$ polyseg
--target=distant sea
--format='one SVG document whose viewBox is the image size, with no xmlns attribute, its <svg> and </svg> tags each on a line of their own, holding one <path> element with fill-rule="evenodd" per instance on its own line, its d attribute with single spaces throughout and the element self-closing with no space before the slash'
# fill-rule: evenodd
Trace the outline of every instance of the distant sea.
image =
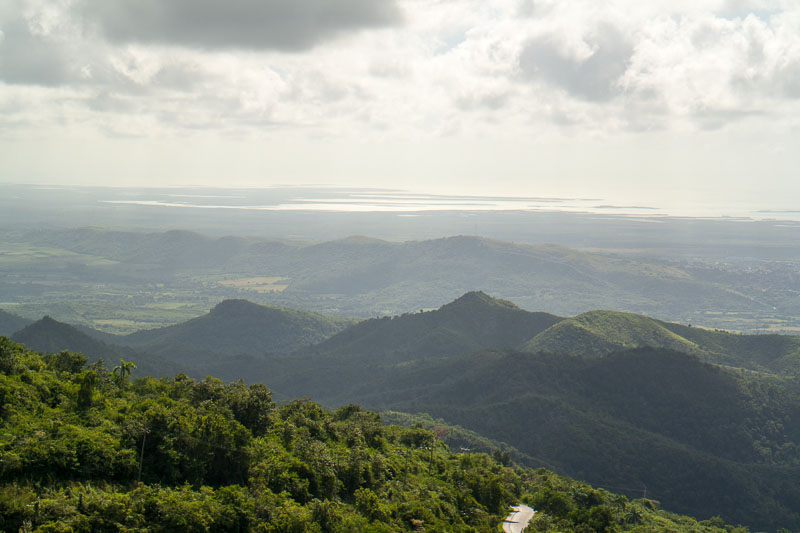
<svg viewBox="0 0 800 533">
<path fill-rule="evenodd" d="M 148 231 L 189 230 L 212 236 L 266 237 L 308 242 L 318 242 L 360 235 L 393 241 L 433 239 L 449 236 L 470 235 L 521 243 L 550 243 L 574 248 L 634 251 L 671 257 L 758 258 L 776 260 L 800 260 L 800 210 L 789 193 L 784 200 L 789 206 L 755 202 L 734 204 L 710 195 L 688 195 L 677 204 L 666 194 L 662 203 L 626 202 L 600 197 L 442 195 L 401 190 L 307 186 L 287 186 L 260 188 L 176 188 L 52 187 L 0 184 L 0 231 L 52 230 L 92 227 L 126 231 Z"/>
<path fill-rule="evenodd" d="M 396 213 L 400 216 L 414 216 L 421 213 L 435 211 L 516 211 L 584 213 L 642 218 L 646 217 L 729 218 L 763 220 L 770 219 L 800 221 L 800 208 L 789 207 L 779 208 L 751 203 L 745 205 L 715 202 L 713 198 L 705 200 L 695 198 L 682 204 L 662 205 L 634 205 L 626 203 L 617 203 L 605 198 L 487 196 L 426 194 L 399 190 L 373 189 L 356 189 L 321 187 L 274 187 L 259 189 L 108 189 L 103 203 L 114 205 L 131 205 L 176 208 L 257 211 L 303 211 Z"/>
</svg>

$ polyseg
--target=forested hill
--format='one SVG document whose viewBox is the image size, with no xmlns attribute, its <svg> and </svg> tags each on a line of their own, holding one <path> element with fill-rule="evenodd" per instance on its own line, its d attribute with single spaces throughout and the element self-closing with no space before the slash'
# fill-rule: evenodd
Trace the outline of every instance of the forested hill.
<svg viewBox="0 0 800 533">
<path fill-rule="evenodd" d="M 74 326 L 56 321 L 46 316 L 16 332 L 12 337 L 13 340 L 41 353 L 51 353 L 69 350 L 81 353 L 93 361 L 103 359 L 110 364 L 115 364 L 121 359 L 134 362 L 142 375 L 159 376 L 173 375 L 184 370 L 177 364 L 159 356 L 129 348 L 107 344 L 79 330 Z"/>
<path fill-rule="evenodd" d="M 278 408 L 263 385 L 224 384 L 212 378 L 197 382 L 185 377 L 131 379 L 124 364 L 109 373 L 101 364 L 87 365 L 83 356 L 66 351 L 42 357 L 0 336 L 0 529 L 7 531 L 222 531 L 297 532 L 496 531 L 510 504 L 526 501 L 538 509 L 533 528 L 545 531 L 701 531 L 712 533 L 739 531 L 716 518 L 703 522 L 659 511 L 651 499 L 630 500 L 547 472 L 505 465 L 482 453 L 454 454 L 430 430 L 381 425 L 379 416 L 352 405 L 328 413 L 310 401 L 295 401 Z"/>
<path fill-rule="evenodd" d="M 528 339 L 563 319 L 547 313 L 525 311 L 511 302 L 493 298 L 482 292 L 470 292 L 434 311 L 406 314 L 391 318 L 387 317 L 367 320 L 351 327 L 312 348 L 311 353 L 335 354 L 347 356 L 361 356 L 371 354 L 382 354 L 384 360 L 393 358 L 403 360 L 458 354 L 491 347 L 518 346 Z"/>
<path fill-rule="evenodd" d="M 284 375 L 272 373 L 270 384 L 283 395 L 309 395 L 331 406 L 354 402 L 373 408 L 428 414 L 507 443 L 535 460 L 530 464 L 551 466 L 568 475 L 617 487 L 646 488 L 669 509 L 689 514 L 718 513 L 727 519 L 765 528 L 800 527 L 800 488 L 790 480 L 800 476 L 800 398 L 793 380 L 778 380 L 730 371 L 704 363 L 690 355 L 661 349 L 641 348 L 589 359 L 561 354 L 526 353 L 509 350 L 487 350 L 470 354 L 385 365 L 365 364 L 366 358 L 303 358 L 295 360 L 295 371 Z"/>
<path fill-rule="evenodd" d="M 667 322 L 632 313 L 598 310 L 563 319 L 548 313 L 527 311 L 506 300 L 498 299 L 479 291 L 467 293 L 438 309 L 361 321 L 330 317 L 311 312 L 256 304 L 245 300 L 225 300 L 205 315 L 171 326 L 120 336 L 111 335 L 85 328 L 87 334 L 108 343 L 132 347 L 140 351 L 153 353 L 187 366 L 191 373 L 218 365 L 231 355 L 253 356 L 231 363 L 243 365 L 240 374 L 226 372 L 225 377 L 249 376 L 253 366 L 262 364 L 259 358 L 264 355 L 285 355 L 296 351 L 306 356 L 323 355 L 328 357 L 369 358 L 377 363 L 454 355 L 490 348 L 510 347 L 533 353 L 544 352 L 596 357 L 624 349 L 643 347 L 667 348 L 695 355 L 705 361 L 721 365 L 777 374 L 793 375 L 800 370 L 800 335 L 745 335 Z M 84 349 L 74 344 L 48 345 L 46 349 Z"/>
<path fill-rule="evenodd" d="M 310 348 L 266 357 L 207 353 L 198 344 L 182 348 L 179 335 L 160 347 L 171 355 L 186 354 L 187 367 L 194 376 L 214 375 L 268 384 L 282 400 L 306 396 L 332 406 L 356 403 L 372 408 L 428 413 L 516 447 L 525 456 L 542 460 L 531 464 L 557 467 L 557 471 L 602 484 L 620 487 L 648 487 L 669 509 L 695 515 L 720 514 L 728 519 L 761 527 L 800 526 L 800 492 L 790 480 L 800 476 L 800 401 L 797 390 L 797 337 L 766 335 L 737 335 L 668 323 L 626 313 L 597 311 L 566 319 L 523 310 L 508 302 L 474 291 L 437 310 L 361 322 Z M 258 322 L 250 335 L 242 325 L 250 314 L 272 316 L 276 310 L 241 301 L 227 301 L 189 327 L 191 321 L 167 330 L 211 339 L 205 345 L 252 342 L 255 350 L 267 351 L 270 323 Z M 60 341 L 41 350 L 85 349 Z M 279 316 L 294 316 L 290 311 L 278 309 Z M 73 342 L 76 331 L 60 338 Z"/>
<path fill-rule="evenodd" d="M 355 322 L 354 320 L 329 317 L 305 311 L 259 305 L 245 300 L 226 300 L 215 306 L 208 314 L 173 326 L 137 332 L 120 338 L 121 343 L 149 350 L 168 356 L 176 349 L 187 351 L 198 350 L 227 355 L 239 354 L 258 355 L 274 352 L 289 352 L 321 341 L 340 331 Z"/>
<path fill-rule="evenodd" d="M 695 355 L 709 362 L 759 371 L 793 375 L 800 370 L 800 336 L 786 335 L 744 335 L 666 322 L 640 315 L 615 311 L 591 311 L 562 321 L 536 335 L 523 346 L 524 351 L 559 353 L 595 357 L 625 349 L 649 346 L 671 349 Z"/>
</svg>

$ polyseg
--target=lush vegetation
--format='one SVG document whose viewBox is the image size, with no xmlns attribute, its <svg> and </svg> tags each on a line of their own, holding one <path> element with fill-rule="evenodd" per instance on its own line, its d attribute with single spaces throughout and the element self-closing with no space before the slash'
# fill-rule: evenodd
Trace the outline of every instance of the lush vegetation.
<svg viewBox="0 0 800 533">
<path fill-rule="evenodd" d="M 564 353 L 586 356 L 598 356 L 628 348 L 634 348 L 644 346 L 662 347 L 691 353 L 700 351 L 698 346 L 662 326 L 660 322 L 641 315 L 611 311 L 592 311 L 565 320 L 544 332 L 535 335 L 523 347 L 525 351 L 536 352 Z"/>
<path fill-rule="evenodd" d="M 655 501 L 632 500 L 539 470 L 507 466 L 482 453 L 452 454 L 433 431 L 418 427 L 382 426 L 379 416 L 351 404 L 329 413 L 307 399 L 276 406 L 264 385 L 224 384 L 210 377 L 198 382 L 186 377 L 129 379 L 133 366 L 124 360 L 110 372 L 100 363 L 88 365 L 84 356 L 67 351 L 41 356 L 0 337 L 0 529 L 8 531 L 256 531 L 271 532 L 386 531 L 496 531 L 510 504 L 525 500 L 540 509 L 533 524 L 534 531 L 574 531 L 595 532 L 660 530 L 719 532 L 735 530 L 718 519 L 704 523 L 658 511 Z"/>
<path fill-rule="evenodd" d="M 486 452 L 501 462 L 547 467 L 638 498 L 647 491 L 671 510 L 703 517 L 713 514 L 759 527 L 800 526 L 800 491 L 791 480 L 800 475 L 800 396 L 797 391 L 797 337 L 770 335 L 739 335 L 668 323 L 629 313 L 595 311 L 567 319 L 525 311 L 508 302 L 474 291 L 437 310 L 364 321 L 335 334 L 345 323 L 310 313 L 266 307 L 239 300 L 223 302 L 205 316 L 177 325 L 128 337 L 161 352 L 165 359 L 104 343 L 68 325 L 44 318 L 13 337 L 42 352 L 57 352 L 63 348 L 81 351 L 92 359 L 135 361 L 142 374 L 174 375 L 176 360 L 194 377 L 209 375 L 269 384 L 280 401 L 306 395 L 333 407 L 356 403 L 377 409 L 393 409 L 418 415 L 389 414 L 386 419 L 435 431 L 447 425 L 443 438 L 454 447 Z M 292 347 L 328 335 L 334 335 L 320 343 L 284 356 L 231 355 L 245 351 L 260 353 L 274 346 Z M 484 349 L 520 345 L 531 352 Z M 654 349 L 650 346 L 673 348 L 692 355 Z M 783 373 L 782 378 L 762 373 L 764 369 Z M 723 367 L 756 370 L 728 372 Z M 645 345 L 636 351 L 615 351 Z"/>
<path fill-rule="evenodd" d="M 470 292 L 436 310 L 368 320 L 351 327 L 312 348 L 312 352 L 333 355 L 359 356 L 380 353 L 384 359 L 406 360 L 458 354 L 491 347 L 518 346 L 533 335 L 545 330 L 563 319 L 550 314 L 525 311 L 511 302 L 493 298 L 482 292 Z"/>
<path fill-rule="evenodd" d="M 167 376 L 174 375 L 184 369 L 172 361 L 143 351 L 108 344 L 82 331 L 71 325 L 59 322 L 47 316 L 16 332 L 10 339 L 25 345 L 33 350 L 43 353 L 58 352 L 65 349 L 82 353 L 93 361 L 103 358 L 109 361 L 115 361 L 121 359 L 134 360 L 141 374 L 153 376 Z M 98 332 L 90 332 L 94 335 Z"/>
<path fill-rule="evenodd" d="M 456 450 L 478 452 L 490 454 L 496 459 L 505 464 L 513 463 L 531 463 L 535 460 L 507 444 L 490 439 L 458 425 L 451 424 L 441 418 L 435 419 L 426 413 L 416 414 L 388 410 L 380 412 L 383 423 L 401 425 L 405 427 L 420 427 L 432 431 L 446 444 L 451 448 Z"/>
<path fill-rule="evenodd" d="M 353 324 L 354 320 L 328 317 L 315 313 L 285 308 L 268 307 L 243 300 L 227 300 L 218 304 L 207 314 L 180 324 L 152 330 L 140 331 L 119 339 L 118 342 L 174 357 L 175 350 L 187 353 L 190 358 L 199 351 L 203 351 L 226 355 L 242 354 L 261 355 L 274 352 L 285 353 L 320 342 Z"/>
<path fill-rule="evenodd" d="M 294 359 L 294 372 L 274 371 L 271 382 L 277 391 L 310 394 L 331 406 L 355 401 L 371 408 L 430 414 L 517 448 L 526 464 L 548 467 L 593 483 L 621 489 L 631 497 L 648 493 L 661 500 L 666 508 L 693 515 L 720 514 L 730 520 L 760 527 L 800 527 L 800 489 L 791 480 L 800 476 L 800 400 L 794 380 L 767 378 L 751 373 L 736 373 L 702 362 L 693 356 L 661 349 L 643 348 L 590 359 L 554 354 L 531 354 L 512 351 L 485 351 L 454 357 L 381 365 L 380 356 L 348 358 L 315 357 Z"/>
<path fill-rule="evenodd" d="M 596 357 L 624 349 L 648 346 L 666 348 L 696 355 L 704 360 L 722 365 L 776 373 L 794 375 L 800 373 L 800 337 L 785 335 L 742 335 L 666 322 L 639 315 L 614 311 L 591 311 L 562 321 L 534 336 L 522 348 L 530 352 L 547 352 Z"/>
</svg>

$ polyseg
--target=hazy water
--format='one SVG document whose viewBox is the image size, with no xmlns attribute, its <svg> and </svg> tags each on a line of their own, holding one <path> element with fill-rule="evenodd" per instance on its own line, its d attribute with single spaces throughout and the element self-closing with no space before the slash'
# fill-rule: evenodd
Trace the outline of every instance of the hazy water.
<svg viewBox="0 0 800 533">
<path fill-rule="evenodd" d="M 764 204 L 757 201 L 745 203 L 722 202 L 712 198 L 691 198 L 682 203 L 673 202 L 669 205 L 616 202 L 606 198 L 515 197 L 495 196 L 439 195 L 399 191 L 319 188 L 272 188 L 229 191 L 213 190 L 190 192 L 151 189 L 134 192 L 128 189 L 120 193 L 111 188 L 102 203 L 114 205 L 132 205 L 177 208 L 262 211 L 384 212 L 410 214 L 435 211 L 548 211 L 586 213 L 639 217 L 683 217 L 714 218 L 731 217 L 735 218 L 800 220 L 800 206 L 795 207 L 789 198 L 784 206 Z"/>
<path fill-rule="evenodd" d="M 399 190 L 320 187 L 279 187 L 252 189 L 63 187 L 43 187 L 0 184 L 0 230 L 30 230 L 93 227 L 131 231 L 193 230 L 211 236 L 231 235 L 276 238 L 313 242 L 362 235 L 394 241 L 433 239 L 446 236 L 471 235 L 522 243 L 547 243 L 585 249 L 622 250 L 673 257 L 749 258 L 795 261 L 800 257 L 800 205 L 787 193 L 783 207 L 776 202 L 725 202 L 712 195 L 693 195 L 684 202 L 668 204 L 671 198 L 665 195 L 663 203 L 625 202 L 596 197 L 522 197 L 424 194 Z"/>
</svg>

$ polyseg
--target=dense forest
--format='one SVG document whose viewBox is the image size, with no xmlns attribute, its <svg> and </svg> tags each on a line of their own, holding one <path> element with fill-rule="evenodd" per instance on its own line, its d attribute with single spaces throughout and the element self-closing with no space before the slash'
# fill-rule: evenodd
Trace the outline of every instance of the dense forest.
<svg viewBox="0 0 800 533">
<path fill-rule="evenodd" d="M 662 349 L 639 348 L 590 359 L 560 354 L 532 354 L 510 350 L 488 350 L 457 356 L 382 366 L 365 357 L 325 361 L 321 356 L 298 362 L 298 367 L 317 369 L 312 377 L 299 372 L 272 381 L 277 390 L 310 394 L 332 406 L 354 401 L 373 409 L 389 409 L 412 413 L 428 413 L 514 447 L 530 458 L 526 464 L 545 466 L 592 483 L 628 488 L 628 495 L 641 495 L 645 489 L 670 509 L 691 515 L 716 514 L 760 528 L 799 527 L 800 492 L 794 480 L 800 475 L 800 398 L 793 381 L 734 372 L 699 361 L 695 356 Z"/>
<path fill-rule="evenodd" d="M 330 409 L 355 403 L 369 409 L 415 414 L 414 422 L 425 425 L 424 413 L 463 427 L 448 433 L 446 442 L 491 453 L 507 451 L 520 465 L 542 467 L 638 498 L 646 493 L 659 500 L 666 509 L 698 517 L 713 515 L 761 529 L 800 528 L 800 491 L 793 480 L 800 476 L 800 395 L 795 374 L 800 350 L 798 337 L 783 335 L 741 335 L 669 323 L 630 313 L 596 311 L 569 318 L 528 311 L 481 292 L 471 292 L 436 310 L 366 320 L 350 325 L 315 314 L 235 300 L 221 302 L 207 315 L 167 327 L 120 337 L 43 318 L 15 333 L 11 338 L 45 354 L 66 349 L 83 353 L 90 360 L 133 360 L 138 366 L 138 375 L 170 377 L 182 372 L 198 380 L 210 374 L 226 382 L 239 380 L 268 385 L 278 404 L 306 395 Z M 392 415 L 390 419 L 404 423 L 409 419 Z"/>
<path fill-rule="evenodd" d="M 266 532 L 393 531 L 496 531 L 512 503 L 527 502 L 539 509 L 531 525 L 535 531 L 746 531 L 714 518 L 700 522 L 658 510 L 658 502 L 646 499 L 633 500 L 550 473 L 518 467 L 502 454 L 454 453 L 441 441 L 441 430 L 381 424 L 380 416 L 350 404 L 331 412 L 306 399 L 278 406 L 264 385 L 225 384 L 211 377 L 198 382 L 181 374 L 171 378 L 131 378 L 135 366 L 124 360 L 109 371 L 101 361 L 89 364 L 82 354 L 63 351 L 42 356 L 0 336 L 0 430 L 0 529 L 7 531 L 262 531 Z"/>
</svg>

